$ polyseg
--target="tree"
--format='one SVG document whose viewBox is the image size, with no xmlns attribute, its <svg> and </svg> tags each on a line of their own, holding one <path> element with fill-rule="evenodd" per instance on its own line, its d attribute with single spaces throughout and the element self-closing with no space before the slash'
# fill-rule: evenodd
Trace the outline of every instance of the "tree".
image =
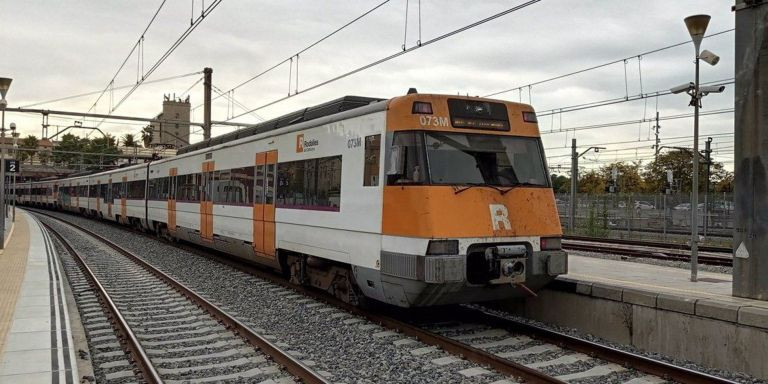
<svg viewBox="0 0 768 384">
<path fill-rule="evenodd" d="M 579 175 L 578 184 L 578 192 L 592 194 L 603 193 L 605 189 L 606 183 L 605 179 L 599 172 L 594 170 L 591 170 Z"/>
<path fill-rule="evenodd" d="M 98 137 L 93 139 L 88 142 L 83 151 L 91 154 L 84 156 L 83 159 L 85 164 L 97 164 L 101 165 L 106 164 L 115 164 L 117 158 L 114 156 L 102 156 L 105 154 L 119 154 L 120 152 L 117 147 L 116 140 L 113 136 L 107 134 L 105 137 Z"/>
<path fill-rule="evenodd" d="M 570 182 L 569 178 L 562 175 L 551 174 L 551 179 L 552 187 L 555 193 L 567 193 L 569 190 Z"/>
<path fill-rule="evenodd" d="M 679 191 L 686 193 L 692 191 L 692 174 L 693 170 L 692 155 L 692 151 L 680 149 L 659 154 L 658 159 L 646 166 L 645 177 L 651 191 L 661 191 L 663 187 L 667 184 L 667 176 L 666 171 L 671 170 L 676 183 L 675 188 L 679 188 Z M 713 186 L 717 187 L 721 182 L 728 184 L 729 173 L 724 168 L 722 163 L 712 161 L 710 168 L 710 189 Z M 699 169 L 699 190 L 703 191 L 706 183 L 707 175 L 707 165 L 703 160 L 703 156 L 699 156 L 701 162 Z"/>
<path fill-rule="evenodd" d="M 56 149 L 56 151 L 53 155 L 53 159 L 54 163 L 66 166 L 73 164 L 78 160 L 79 155 L 72 153 L 62 153 L 65 152 L 81 152 L 83 149 L 83 141 L 78 137 L 72 134 L 68 133 L 63 135 Z"/>
<path fill-rule="evenodd" d="M 132 147 L 136 146 L 135 138 L 135 134 L 127 133 L 129 134 L 125 134 L 122 136 L 123 146 L 128 147 Z"/>
<path fill-rule="evenodd" d="M 146 148 L 150 147 L 153 137 L 154 126 L 150 125 L 144 127 L 141 132 L 141 139 L 144 147 Z"/>
<path fill-rule="evenodd" d="M 19 158 L 22 163 L 27 159 L 29 159 L 31 165 L 34 157 L 37 152 L 38 144 L 38 139 L 34 135 L 30 135 L 23 139 L 22 139 L 20 147 L 26 149 L 30 149 L 23 151 L 19 151 Z"/>
<path fill-rule="evenodd" d="M 617 185 L 620 192 L 627 193 L 639 193 L 648 191 L 647 185 L 641 173 L 641 162 L 617 162 L 604 166 L 599 169 L 599 173 L 605 181 L 606 185 L 613 185 L 613 176 L 614 168 L 618 171 L 617 180 Z"/>
</svg>

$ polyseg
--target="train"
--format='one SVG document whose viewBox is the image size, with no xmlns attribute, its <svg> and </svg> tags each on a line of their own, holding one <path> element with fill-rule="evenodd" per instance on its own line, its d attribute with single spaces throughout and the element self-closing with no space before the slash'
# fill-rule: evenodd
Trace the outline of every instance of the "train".
<svg viewBox="0 0 768 384">
<path fill-rule="evenodd" d="M 562 232 L 534 108 L 526 104 L 485 98 L 419 93 L 412 88 L 407 94 L 387 99 L 347 96 L 184 147 L 175 156 L 110 170 L 58 179 L 17 184 L 19 204 L 60 210 L 140 228 L 172 241 L 186 241 L 276 270 L 294 283 L 316 287 L 354 305 L 370 299 L 400 307 L 420 307 L 507 299 L 532 295 L 568 269 L 568 258 L 561 246 Z"/>
</svg>

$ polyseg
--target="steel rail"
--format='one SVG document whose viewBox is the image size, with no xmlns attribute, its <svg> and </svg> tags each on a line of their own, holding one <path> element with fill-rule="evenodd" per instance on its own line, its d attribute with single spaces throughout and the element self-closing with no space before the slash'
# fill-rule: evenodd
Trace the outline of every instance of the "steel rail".
<svg viewBox="0 0 768 384">
<path fill-rule="evenodd" d="M 134 362 L 141 372 L 143 379 L 150 384 L 164 383 L 139 341 L 137 337 L 122 315 L 104 287 L 84 260 L 67 239 L 64 238 L 61 234 L 46 223 L 40 221 L 41 224 L 52 234 L 56 237 L 66 250 L 77 262 L 80 268 L 85 274 L 88 279 L 95 288 L 110 316 L 115 320 L 115 324 L 119 332 L 126 347 L 131 354 Z"/>
<path fill-rule="evenodd" d="M 382 313 L 375 312 L 351 305 L 312 288 L 295 285 L 267 270 L 262 266 L 244 259 L 221 256 L 221 252 L 210 250 L 202 250 L 196 247 L 174 242 L 173 246 L 228 266 L 278 285 L 288 288 L 322 302 L 335 306 L 351 313 L 418 339 L 426 344 L 437 346 L 453 354 L 459 354 L 468 361 L 489 366 L 498 371 L 524 380 L 531 383 L 562 383 L 562 381 L 536 370 L 451 339 Z M 539 339 L 612 362 L 633 368 L 646 373 L 688 383 L 735 383 L 728 380 L 604 345 L 543 328 L 505 318 L 481 309 L 460 306 L 458 311 L 451 312 L 470 321 L 480 321 L 519 333 L 533 336 Z M 152 236 L 136 231 L 131 231 L 148 237 Z M 127 227 L 118 226 L 123 229 Z"/>
<path fill-rule="evenodd" d="M 661 377 L 665 379 L 685 383 L 708 384 L 734 384 L 735 382 L 709 374 L 689 369 L 665 362 L 579 338 L 555 331 L 506 318 L 479 308 L 473 308 L 462 306 L 461 316 L 465 316 L 473 321 L 480 321 L 521 333 L 532 335 L 541 340 L 566 347 L 570 349 L 614 363 L 631 367 L 640 371 Z"/>
<path fill-rule="evenodd" d="M 647 258 L 661 260 L 666 260 L 690 262 L 690 255 L 681 253 L 661 252 L 650 250 L 634 249 L 615 247 L 608 245 L 586 244 L 570 243 L 563 241 L 562 245 L 563 249 L 610 254 L 640 258 Z M 734 264 L 732 258 L 702 255 L 699 255 L 699 262 L 705 264 L 730 267 Z"/>
<path fill-rule="evenodd" d="M 166 283 L 220 321 L 228 328 L 245 339 L 253 346 L 259 349 L 285 368 L 291 374 L 301 379 L 304 383 L 315 384 L 329 384 L 332 383 L 289 354 L 273 343 L 266 339 L 251 328 L 233 317 L 177 280 L 142 259 L 138 256 L 100 235 L 77 224 L 64 220 L 53 215 L 35 210 L 34 212 L 54 219 L 79 230 L 93 237 L 131 260 Z"/>
<path fill-rule="evenodd" d="M 640 240 L 621 239 L 609 238 L 603 238 L 584 236 L 570 235 L 566 235 L 562 238 L 566 240 L 589 241 L 594 242 L 620 244 L 651 247 L 684 250 L 690 250 L 690 244 L 674 243 Z M 729 247 L 707 246 L 698 246 L 699 251 L 719 253 L 732 253 L 733 249 Z"/>
</svg>

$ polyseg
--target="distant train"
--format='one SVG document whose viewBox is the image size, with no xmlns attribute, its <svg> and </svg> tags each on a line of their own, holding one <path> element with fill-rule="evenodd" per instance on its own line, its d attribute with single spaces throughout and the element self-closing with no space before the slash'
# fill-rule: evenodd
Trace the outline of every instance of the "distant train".
<svg viewBox="0 0 768 384">
<path fill-rule="evenodd" d="M 481 98 L 411 93 L 387 100 L 349 96 L 183 148 L 175 157 L 98 173 L 19 185 L 21 204 L 69 211 L 138 227 L 170 239 L 191 242 L 274 268 L 298 284 L 314 286 L 355 304 L 365 297 L 403 307 L 486 301 L 529 295 L 567 270 L 567 255 L 561 248 L 561 227 L 549 178 L 535 113 L 530 105 Z"/>
</svg>

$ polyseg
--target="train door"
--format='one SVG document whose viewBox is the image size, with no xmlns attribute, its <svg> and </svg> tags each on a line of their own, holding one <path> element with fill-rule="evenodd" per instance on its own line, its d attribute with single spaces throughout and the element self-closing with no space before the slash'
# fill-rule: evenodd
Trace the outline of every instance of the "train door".
<svg viewBox="0 0 768 384">
<path fill-rule="evenodd" d="M 214 161 L 207 161 L 202 164 L 201 185 L 200 208 L 201 231 L 200 229 L 202 241 L 213 242 L 213 200 L 212 195 L 213 187 Z"/>
<path fill-rule="evenodd" d="M 127 223 L 127 194 L 128 188 L 127 176 L 122 176 L 122 183 L 120 187 L 120 205 L 121 205 L 120 209 L 121 215 L 120 222 L 124 224 Z"/>
<path fill-rule="evenodd" d="M 108 180 L 108 187 L 106 193 L 105 199 L 107 204 L 108 218 L 112 218 L 113 216 L 112 210 L 113 206 L 113 189 L 112 180 L 110 177 Z"/>
<path fill-rule="evenodd" d="M 78 210 L 80 206 L 80 184 L 81 183 L 77 182 L 75 188 L 75 204 L 74 206 L 75 210 Z"/>
<path fill-rule="evenodd" d="M 168 190 L 168 198 L 167 215 L 168 217 L 167 226 L 170 233 L 175 236 L 177 228 L 176 217 L 176 178 L 177 180 L 178 169 L 175 167 L 169 169 Z"/>
<path fill-rule="evenodd" d="M 275 234 L 276 230 L 275 221 L 275 185 L 277 158 L 277 151 L 269 151 L 256 154 L 255 193 L 253 213 L 253 242 L 254 250 L 257 255 L 273 259 L 275 258 Z"/>
</svg>

